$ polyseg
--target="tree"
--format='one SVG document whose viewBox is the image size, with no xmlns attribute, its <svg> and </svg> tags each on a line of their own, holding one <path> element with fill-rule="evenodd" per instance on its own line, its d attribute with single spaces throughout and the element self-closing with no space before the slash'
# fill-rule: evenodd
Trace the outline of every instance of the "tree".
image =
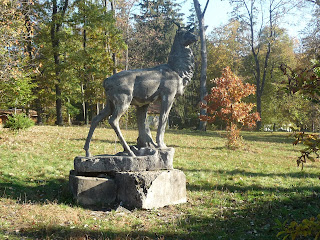
<svg viewBox="0 0 320 240">
<path fill-rule="evenodd" d="M 242 26 L 244 35 L 243 39 L 246 43 L 253 61 L 253 65 L 251 70 L 254 77 L 256 88 L 256 103 L 257 111 L 261 116 L 262 110 L 262 99 L 264 92 L 270 63 L 270 59 L 277 34 L 277 27 L 280 19 L 287 13 L 287 9 L 291 9 L 292 1 L 282 0 L 255 1 L 249 0 L 230 0 L 234 5 L 234 17 L 239 20 Z M 262 125 L 261 121 L 257 121 L 257 129 L 261 129 Z"/>
<path fill-rule="evenodd" d="M 284 117 L 288 109 L 283 108 L 284 103 L 288 102 L 288 96 L 281 91 L 283 87 L 282 82 L 286 80 L 279 68 L 280 63 L 286 62 L 293 66 L 297 64 L 297 58 L 294 49 L 295 45 L 294 40 L 289 37 L 285 30 L 275 26 L 275 34 L 272 46 L 272 50 L 269 57 L 267 69 L 265 69 L 265 80 L 262 97 L 261 98 L 261 117 L 263 120 L 264 124 L 273 125 L 274 130 L 276 129 L 276 125 L 289 124 L 289 118 Z M 242 72 L 243 76 L 249 76 L 252 74 L 251 69 L 246 67 L 254 65 L 254 59 L 250 55 L 246 57 L 242 67 L 243 71 Z M 259 60 L 262 64 L 267 50 L 262 48 L 260 52 Z M 261 38 L 262 44 L 267 44 L 268 40 L 268 35 L 263 31 Z M 288 104 L 294 109 L 296 106 Z"/>
<path fill-rule="evenodd" d="M 207 57 L 206 38 L 205 33 L 204 16 L 208 6 L 209 0 L 207 0 L 204 10 L 202 12 L 200 4 L 198 0 L 193 0 L 194 4 L 194 6 L 198 20 L 199 26 L 199 30 L 201 46 L 201 65 L 200 86 L 200 102 L 201 100 L 204 105 L 205 103 L 205 97 L 207 94 L 207 89 L 206 85 L 207 77 Z M 207 123 L 203 120 L 205 118 L 202 118 L 201 120 L 200 118 L 199 130 L 205 131 Z M 205 108 L 200 109 L 200 115 L 206 115 Z"/>
<path fill-rule="evenodd" d="M 62 101 L 61 80 L 61 60 L 60 56 L 61 54 L 60 50 L 61 40 L 59 35 L 62 27 L 63 22 L 65 21 L 65 17 L 69 2 L 69 0 L 61 0 L 58 4 L 57 0 L 52 0 L 52 12 L 51 27 L 50 31 L 51 35 L 52 52 L 55 66 L 55 72 L 56 80 L 55 84 L 56 104 L 56 115 L 57 119 L 56 121 L 57 125 L 63 125 L 62 106 Z"/>
<path fill-rule="evenodd" d="M 125 61 L 124 65 L 125 70 L 129 70 L 129 51 L 128 46 L 130 35 L 132 31 L 132 26 L 131 19 L 133 10 L 134 12 L 134 7 L 138 0 L 121 0 L 117 1 L 117 8 L 116 21 L 117 25 L 121 30 L 123 34 L 123 38 L 127 46 L 125 50 Z"/>
<path fill-rule="evenodd" d="M 230 66 L 237 75 L 241 66 L 242 48 L 240 39 L 241 35 L 240 30 L 240 22 L 236 20 L 232 20 L 224 26 L 219 27 L 214 29 L 209 36 L 207 45 L 208 49 L 208 69 L 207 73 L 208 79 L 212 79 L 216 78 L 221 77 L 221 69 L 225 68 L 226 66 Z"/>
<path fill-rule="evenodd" d="M 30 34 L 32 31 L 32 25 L 28 20 L 32 3 L 32 1 L 22 1 L 14 0 L 12 1 L 2 1 L 0 8 L 0 43 L 1 41 L 0 50 L 0 107 L 27 107 L 30 102 L 33 98 L 32 93 L 33 84 L 32 83 L 33 68 L 30 61 L 30 56 L 28 52 L 33 50 L 28 47 L 33 38 Z"/>
<path fill-rule="evenodd" d="M 227 123 L 228 136 L 227 134 L 228 141 L 227 146 L 230 148 L 238 148 L 241 141 L 240 132 L 243 126 L 253 127 L 260 119 L 259 112 L 251 113 L 254 106 L 252 103 L 245 103 L 242 99 L 255 93 L 255 86 L 248 83 L 244 84 L 242 80 L 233 73 L 229 67 L 226 67 L 222 72 L 222 77 L 213 80 L 215 87 L 211 88 L 211 92 L 204 98 L 208 104 L 204 104 L 201 106 L 207 110 L 208 116 L 204 115 L 199 116 L 202 120 L 212 122 L 218 117 Z"/>
<path fill-rule="evenodd" d="M 81 87 L 82 99 L 83 117 L 87 125 L 93 114 L 93 106 L 96 105 L 99 112 L 99 103 L 104 102 L 102 82 L 105 77 L 110 75 L 115 72 L 117 66 L 115 64 L 115 55 L 122 51 L 125 47 L 121 32 L 116 26 L 115 18 L 113 9 L 108 12 L 106 2 L 100 4 L 87 1 L 79 1 L 74 4 L 75 11 L 71 15 L 73 23 L 72 27 L 73 37 L 80 45 L 78 49 L 70 53 L 70 58 L 73 62 L 73 65 L 76 66 L 76 71 Z"/>
<path fill-rule="evenodd" d="M 179 5 L 174 3 L 170 0 L 144 0 L 139 4 L 141 12 L 134 17 L 136 22 L 132 36 L 128 43 L 129 47 L 129 59 L 133 68 L 144 68 L 153 66 L 167 62 L 176 29 L 175 23 L 181 23 L 181 16 L 178 12 Z"/>
<path fill-rule="evenodd" d="M 57 99 L 61 100 L 61 112 L 63 120 L 67 117 L 71 120 L 71 115 L 79 120 L 89 120 L 95 112 L 99 112 L 99 105 L 105 102 L 104 92 L 102 86 L 103 79 L 111 75 L 114 68 L 114 64 L 112 58 L 112 53 L 120 53 L 125 47 L 121 32 L 116 26 L 114 17 L 112 12 L 107 9 L 105 2 L 82 0 L 80 1 L 71 1 L 62 20 L 60 16 L 64 5 L 58 5 L 60 15 L 57 21 L 59 31 L 54 33 L 59 44 L 59 48 L 53 48 L 52 36 L 52 8 L 53 6 L 51 1 L 43 1 L 37 5 L 37 31 L 35 41 L 38 48 L 36 59 L 39 71 L 35 79 L 37 87 L 34 93 L 37 97 L 34 103 L 35 108 L 44 113 L 50 118 L 52 114 L 52 109 Z M 57 84 L 60 91 L 60 98 L 56 97 L 56 89 Z M 55 55 L 57 55 L 59 66 L 57 66 Z"/>
<path fill-rule="evenodd" d="M 308 58 L 311 59 L 316 59 L 320 60 L 320 53 L 319 49 L 320 41 L 320 5 L 318 5 L 314 11 L 313 16 L 307 27 L 304 32 L 305 32 L 305 36 L 302 40 L 303 50 L 305 54 L 307 54 Z"/>
</svg>

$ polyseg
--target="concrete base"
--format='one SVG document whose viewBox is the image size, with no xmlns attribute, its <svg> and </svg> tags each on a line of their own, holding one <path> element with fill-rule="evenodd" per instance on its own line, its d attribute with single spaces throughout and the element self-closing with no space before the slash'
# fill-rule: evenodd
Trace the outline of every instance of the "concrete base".
<svg viewBox="0 0 320 240">
<path fill-rule="evenodd" d="M 151 171 L 129 172 L 118 172 L 114 174 L 114 179 L 77 176 L 71 174 L 75 172 L 70 172 L 70 184 L 74 197 L 79 204 L 87 206 L 89 205 L 118 203 L 130 209 L 136 208 L 149 209 L 163 207 L 169 205 L 177 204 L 186 202 L 186 178 L 184 173 L 179 170 L 168 170 L 164 171 Z"/>
</svg>

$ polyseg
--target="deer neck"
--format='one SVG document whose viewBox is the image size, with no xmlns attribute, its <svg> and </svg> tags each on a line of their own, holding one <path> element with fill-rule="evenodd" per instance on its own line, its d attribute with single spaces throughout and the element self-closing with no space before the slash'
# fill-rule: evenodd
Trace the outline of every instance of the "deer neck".
<svg viewBox="0 0 320 240">
<path fill-rule="evenodd" d="M 180 44 L 179 44 L 177 40 L 175 40 L 170 53 L 168 60 L 168 64 L 172 69 L 173 70 L 179 74 L 179 76 L 183 79 L 183 83 L 185 87 L 190 81 L 193 75 L 194 69 L 194 59 L 193 54 L 191 50 L 188 46 L 184 46 Z"/>
</svg>

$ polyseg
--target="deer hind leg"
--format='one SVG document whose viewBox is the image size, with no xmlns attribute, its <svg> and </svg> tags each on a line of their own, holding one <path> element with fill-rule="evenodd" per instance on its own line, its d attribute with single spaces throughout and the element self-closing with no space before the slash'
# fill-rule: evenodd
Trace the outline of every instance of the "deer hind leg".
<svg viewBox="0 0 320 240">
<path fill-rule="evenodd" d="M 95 130 L 95 129 L 99 123 L 101 121 L 105 118 L 110 116 L 112 111 L 111 106 L 110 100 L 109 102 L 108 100 L 106 107 L 97 115 L 93 118 L 91 124 L 89 132 L 84 146 L 84 150 L 86 151 L 86 157 L 90 157 L 91 155 L 89 149 L 90 144 L 92 136 Z"/>
<path fill-rule="evenodd" d="M 172 95 L 168 96 L 164 95 L 162 98 L 161 108 L 160 112 L 159 123 L 158 127 L 156 140 L 157 142 L 158 148 L 166 148 L 166 146 L 164 142 L 164 135 L 167 122 L 169 114 L 170 111 L 174 100 L 174 95 L 170 96 Z"/>
<path fill-rule="evenodd" d="M 139 136 L 137 140 L 137 146 L 140 147 L 155 147 L 156 145 L 153 140 L 151 134 L 150 129 L 147 123 L 147 110 L 149 105 L 143 105 L 145 106 L 137 107 L 137 119 L 139 134 Z"/>
<path fill-rule="evenodd" d="M 128 96 L 121 97 L 123 97 L 121 100 L 117 99 L 117 102 L 122 104 L 114 105 L 114 107 L 115 107 L 111 117 L 109 119 L 109 123 L 116 133 L 116 134 L 118 137 L 122 146 L 123 146 L 125 152 L 130 153 L 128 154 L 135 157 L 135 154 L 134 154 L 125 140 L 120 130 L 119 123 L 120 118 L 125 112 L 129 107 L 131 102 L 131 99 L 127 99 L 130 97 Z"/>
</svg>

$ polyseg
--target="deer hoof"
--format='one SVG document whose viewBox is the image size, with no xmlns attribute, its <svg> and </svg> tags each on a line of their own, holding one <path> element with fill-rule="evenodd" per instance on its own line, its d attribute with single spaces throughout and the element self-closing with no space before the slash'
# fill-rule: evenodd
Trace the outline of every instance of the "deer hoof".
<svg viewBox="0 0 320 240">
<path fill-rule="evenodd" d="M 130 150 L 129 152 L 128 152 L 130 156 L 135 157 L 137 156 Z"/>
</svg>

